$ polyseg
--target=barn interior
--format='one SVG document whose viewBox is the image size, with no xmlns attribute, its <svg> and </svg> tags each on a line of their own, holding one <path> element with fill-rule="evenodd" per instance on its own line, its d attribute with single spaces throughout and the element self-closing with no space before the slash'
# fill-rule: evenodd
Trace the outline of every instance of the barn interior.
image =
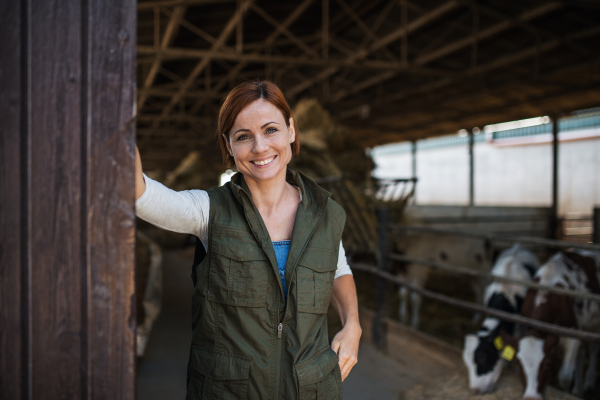
<svg viewBox="0 0 600 400">
<path fill-rule="evenodd" d="M 137 3 L 137 141 L 145 173 L 175 190 L 204 189 L 218 184 L 225 169 L 215 141 L 216 119 L 222 100 L 238 81 L 266 78 L 279 85 L 293 109 L 300 127 L 303 150 L 294 165 L 314 178 L 351 177 L 356 179 L 342 188 L 322 180 L 352 215 L 348 222 L 362 235 L 344 238 L 358 258 L 365 253 L 358 242 L 374 253 L 378 246 L 376 213 L 364 216 L 360 197 L 375 165 L 368 154 L 371 148 L 392 143 L 412 142 L 465 131 L 470 139 L 487 125 L 544 116 L 558 127 L 558 120 L 600 105 L 600 3 L 592 0 L 555 1 L 477 0 L 300 0 L 293 2 L 266 0 L 146 0 Z M 193 257 L 193 240 L 186 236 L 168 233 L 138 221 L 138 227 L 163 250 L 165 285 L 163 308 L 154 328 L 148 327 L 148 347 L 139 364 L 138 392 L 150 396 L 171 389 L 175 383 L 165 378 L 158 387 L 155 372 L 172 376 L 156 365 L 169 365 L 164 343 L 170 341 L 180 347 L 182 337 L 167 331 L 176 325 L 187 330 L 180 307 L 187 307 L 190 289 L 165 276 L 176 267 L 178 276 L 187 279 L 186 263 Z M 546 220 L 532 236 L 550 239 L 564 239 L 558 231 L 556 157 L 558 128 L 553 131 L 554 165 L 552 206 L 521 214 L 471 214 L 474 202 L 451 214 L 420 215 L 423 209 L 412 208 L 413 219 L 452 218 L 464 228 L 482 231 L 493 222 Z M 459 348 L 466 331 L 477 330 L 469 312 L 433 302 L 424 302 L 423 330 Z M 461 288 L 469 283 L 461 277 L 435 274 L 427 288 L 448 292 L 467 301 L 474 297 Z M 378 309 L 375 276 L 356 270 L 361 305 Z M 441 398 L 416 386 L 405 393 L 406 398 Z M 389 288 L 389 316 L 397 320 L 398 294 Z M 140 266 L 138 298 L 143 295 L 151 272 Z M 151 299 L 138 300 L 138 324 L 144 324 L 144 302 Z M 401 208 L 409 202 L 415 186 L 403 193 Z M 361 398 L 367 398 L 356 384 L 349 392 Z M 457 390 L 466 383 L 456 378 L 453 387 L 438 390 Z M 567 394 L 550 393 L 548 398 L 570 398 Z M 376 398 L 391 398 L 392 389 Z M 416 178 L 418 192 L 418 174 L 396 178 Z M 504 390 L 497 396 L 513 396 Z M 179 348 L 186 358 L 188 348 Z M 177 369 L 184 372 L 186 360 Z M 515 383 L 506 383 L 514 390 Z"/>
</svg>

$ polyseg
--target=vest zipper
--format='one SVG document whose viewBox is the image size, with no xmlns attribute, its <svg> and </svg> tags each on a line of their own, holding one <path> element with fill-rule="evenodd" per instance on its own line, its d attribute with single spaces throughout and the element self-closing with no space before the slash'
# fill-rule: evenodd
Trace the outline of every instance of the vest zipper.
<svg viewBox="0 0 600 400">
<path fill-rule="evenodd" d="M 280 340 L 282 336 L 283 323 L 279 322 L 277 329 L 277 335 L 278 339 L 277 342 L 276 367 L 275 388 L 275 392 L 274 400 L 279 399 L 279 390 L 280 370 L 281 346 L 282 340 Z M 280 303 L 280 293 L 278 290 L 277 295 L 277 302 Z"/>
</svg>

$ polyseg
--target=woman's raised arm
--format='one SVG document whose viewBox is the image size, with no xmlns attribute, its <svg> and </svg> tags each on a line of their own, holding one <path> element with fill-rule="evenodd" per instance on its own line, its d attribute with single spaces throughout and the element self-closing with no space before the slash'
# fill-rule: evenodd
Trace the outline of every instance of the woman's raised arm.
<svg viewBox="0 0 600 400">
<path fill-rule="evenodd" d="M 146 185 L 142 171 L 142 167 L 141 158 L 136 144 L 135 149 L 135 196 L 136 200 L 140 198 L 146 189 Z"/>
</svg>

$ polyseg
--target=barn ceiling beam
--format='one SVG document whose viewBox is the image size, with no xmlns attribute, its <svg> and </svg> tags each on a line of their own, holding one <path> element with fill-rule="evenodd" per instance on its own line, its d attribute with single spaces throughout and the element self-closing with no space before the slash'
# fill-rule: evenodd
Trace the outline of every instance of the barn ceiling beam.
<svg viewBox="0 0 600 400">
<path fill-rule="evenodd" d="M 480 65 L 469 69 L 462 74 L 445 78 L 419 86 L 395 93 L 392 95 L 386 96 L 371 103 L 372 108 L 380 105 L 393 103 L 421 93 L 430 92 L 461 81 L 470 79 L 474 76 L 481 75 L 502 67 L 519 62 L 543 52 L 551 50 L 559 46 L 563 41 L 556 39 L 502 56 L 484 65 Z M 600 27 L 594 27 L 569 35 L 569 39 L 574 40 L 580 39 L 600 34 Z M 344 119 L 361 113 L 361 106 L 338 115 L 339 118 Z M 529 81 L 532 78 L 528 77 Z"/>
<path fill-rule="evenodd" d="M 369 40 L 374 43 L 379 40 L 375 33 L 378 28 L 380 27 L 377 25 L 383 21 L 379 18 L 378 18 L 372 29 L 364 23 L 362 19 L 348 6 L 344 0 L 335 0 L 350 17 L 355 23 L 366 35 L 364 39 L 365 44 L 369 42 Z M 379 15 L 387 15 L 391 9 L 389 1 L 385 8 L 381 11 L 384 11 Z M 383 48 L 387 56 L 392 59 L 395 59 L 394 55 L 389 51 L 385 48 Z M 361 45 L 360 48 L 364 48 L 364 45 Z"/>
<path fill-rule="evenodd" d="M 453 96 L 444 95 L 442 99 L 434 98 L 426 99 L 416 104 L 412 103 L 402 107 L 402 114 L 411 115 L 422 113 L 431 114 L 432 102 L 440 112 L 436 118 L 442 120 L 447 117 L 452 120 L 458 109 L 461 113 L 465 103 L 479 104 L 482 96 L 494 96 L 500 99 L 506 99 L 507 96 L 499 93 L 505 93 L 513 88 L 521 88 L 531 82 L 531 77 L 509 78 L 486 84 L 484 89 L 477 87 L 470 90 L 466 89 Z M 546 90 L 555 82 L 549 78 L 560 76 L 581 76 L 582 71 L 589 70 L 596 66 L 598 62 L 594 60 L 563 67 L 544 73 L 535 82 L 544 83 L 543 87 L 536 86 L 536 92 L 541 92 L 541 96 L 557 96 L 576 91 L 592 91 L 596 89 L 587 82 L 583 83 L 571 82 L 567 85 L 561 86 L 556 90 Z M 392 118 L 376 118 L 362 125 L 366 127 L 388 130 L 397 128 L 387 124 L 394 123 Z M 526 105 L 528 100 L 515 102 L 512 98 L 503 102 L 507 108 L 510 104 Z M 387 105 L 388 108 L 399 109 L 399 104 L 392 103 Z M 469 107 L 469 112 L 476 112 L 478 107 Z M 397 114 L 396 118 L 401 118 L 401 114 Z M 519 97 L 524 93 L 519 92 Z M 378 112 L 386 113 L 382 110 Z M 354 121 L 353 125 L 358 124 Z"/>
<path fill-rule="evenodd" d="M 284 26 L 255 4 L 252 4 L 251 9 L 259 15 L 266 21 L 274 27 L 278 31 L 285 36 L 300 48 L 308 55 L 312 57 L 318 58 L 317 53 L 291 32 L 290 32 L 288 28 Z"/>
<path fill-rule="evenodd" d="M 275 63 L 301 65 L 316 66 L 335 66 L 339 68 L 368 69 L 391 69 L 396 70 L 407 67 L 404 63 L 396 61 L 385 61 L 365 59 L 354 61 L 348 58 L 340 59 L 336 59 L 330 58 L 327 60 L 320 58 L 310 58 L 294 56 L 284 56 L 264 54 L 237 54 L 233 52 L 182 48 L 175 48 L 171 47 L 163 50 L 158 50 L 151 46 L 141 45 L 137 47 L 138 55 L 157 55 L 164 60 L 201 59 L 206 58 L 226 60 L 248 63 Z"/>
<path fill-rule="evenodd" d="M 424 26 L 456 8 L 460 4 L 453 0 L 443 4 L 435 9 L 411 22 L 405 27 L 401 27 L 373 43 L 368 47 L 353 54 L 348 60 L 351 64 L 363 59 L 369 54 L 399 39 L 413 31 Z M 341 69 L 337 66 L 332 66 L 319 73 L 311 79 L 301 83 L 286 91 L 287 97 L 294 97 L 306 89 L 336 73 Z"/>
<path fill-rule="evenodd" d="M 481 31 L 474 35 L 470 35 L 431 52 L 418 57 L 409 64 L 417 66 L 423 66 L 431 62 L 442 58 L 450 54 L 496 35 L 507 30 L 515 25 L 519 21 L 528 21 L 539 17 L 562 7 L 561 3 L 549 3 L 525 12 L 513 20 L 508 21 L 506 20 Z M 394 72 L 390 72 L 368 80 L 349 89 L 345 89 L 333 95 L 331 101 L 339 101 L 349 95 L 357 93 L 379 83 L 390 79 L 404 72 L 409 67 L 407 66 Z"/>
<path fill-rule="evenodd" d="M 490 115 L 507 114 L 513 112 L 513 118 L 522 118 L 534 116 L 522 111 L 526 107 L 539 109 L 538 116 L 553 111 L 558 113 L 562 113 L 579 109 L 583 107 L 597 105 L 597 99 L 588 104 L 579 104 L 569 107 L 562 107 L 556 110 L 556 105 L 550 106 L 549 103 L 554 102 L 564 96 L 572 96 L 578 94 L 584 95 L 593 92 L 598 93 L 600 87 L 599 83 L 582 88 L 577 88 L 568 92 L 562 92 L 529 96 L 525 99 L 520 101 L 512 101 L 505 104 L 477 109 L 469 109 L 468 111 L 456 110 L 449 110 L 444 113 L 440 113 L 436 120 L 440 120 L 440 126 L 445 121 L 461 121 L 472 120 Z M 390 128 L 388 132 L 395 131 L 397 137 L 399 131 L 417 133 L 418 130 L 428 130 L 429 136 L 453 133 L 442 127 L 437 127 L 430 122 L 415 124 L 400 128 Z M 415 136 L 407 135 L 409 140 Z M 497 122 L 488 120 L 486 123 Z"/>
<path fill-rule="evenodd" d="M 176 6 L 170 18 L 164 33 L 159 49 L 163 50 L 169 47 L 173 40 L 179 28 L 179 23 L 186 11 L 186 6 Z M 162 64 L 162 59 L 158 52 L 144 80 L 142 88 L 147 89 L 151 87 Z M 137 113 L 139 114 L 143 107 L 147 99 L 147 96 L 142 94 L 138 96 L 137 105 Z"/>
<path fill-rule="evenodd" d="M 229 73 L 227 76 L 218 81 L 216 85 L 212 88 L 214 93 L 218 93 L 242 71 L 247 66 L 248 62 L 241 62 L 236 65 Z M 296 21 L 313 2 L 315 0 L 304 0 L 285 20 L 281 25 L 287 29 L 292 23 Z M 260 46 L 256 48 L 252 54 L 258 55 L 265 49 L 270 47 L 281 34 L 280 30 L 276 30 L 270 34 Z M 190 110 L 191 115 L 197 113 L 200 108 L 204 104 L 204 100 L 200 100 L 193 105 Z"/>
<path fill-rule="evenodd" d="M 184 122 L 197 124 L 214 122 L 213 118 L 205 117 L 199 117 L 186 114 L 174 114 L 172 115 L 165 116 L 161 119 L 166 122 Z M 144 123 L 154 123 L 159 116 L 158 115 L 145 114 L 137 116 L 137 121 Z M 156 129 L 155 127 L 151 129 Z"/>
<path fill-rule="evenodd" d="M 139 92 L 151 97 L 166 97 L 170 98 L 176 95 L 177 91 L 177 88 L 169 89 L 163 89 L 155 87 L 152 87 L 148 89 L 143 89 Z M 183 95 L 184 98 L 199 99 L 204 99 L 219 100 L 223 98 L 223 94 L 214 93 L 209 91 L 188 91 Z"/>
<path fill-rule="evenodd" d="M 175 96 L 173 96 L 159 117 L 153 123 L 152 128 L 156 129 L 161 121 L 167 117 L 173 108 L 183 96 L 190 86 L 194 85 L 194 81 L 206 67 L 210 61 L 210 58 L 203 58 L 194 68 L 182 84 Z M 236 27 L 238 23 L 253 2 L 255 0 L 243 0 L 220 34 L 216 42 L 212 45 L 211 50 L 219 50 Z"/>
<path fill-rule="evenodd" d="M 212 4 L 219 4 L 229 2 L 234 2 L 237 0 L 160 0 L 158 1 L 146 1 L 138 2 L 137 9 L 140 11 L 152 10 L 156 7 L 165 7 L 188 6 L 194 6 Z"/>
<path fill-rule="evenodd" d="M 341 13 L 335 16 L 329 23 L 329 41 L 330 45 L 340 51 L 349 55 L 353 54 L 352 50 L 344 49 L 332 35 L 336 32 L 342 29 L 349 23 L 347 18 Z M 266 49 L 270 49 L 274 46 L 281 44 L 290 44 L 289 39 L 278 39 L 280 34 L 277 30 L 264 41 L 252 44 L 251 46 L 257 54 Z M 245 78 L 241 72 L 247 65 L 247 62 L 241 62 L 233 69 L 228 76 L 220 80 L 215 87 L 215 91 L 220 91 L 229 83 L 236 79 Z M 281 24 L 287 28 L 312 4 L 314 0 L 306 0 L 297 7 L 297 9 Z M 378 1 L 369 1 L 365 2 L 358 0 L 351 6 L 359 15 L 368 11 L 376 5 Z M 279 76 L 286 74 L 293 68 L 293 64 L 288 64 L 275 72 Z M 206 104 L 204 100 L 200 100 L 191 108 L 190 113 L 194 114 L 197 113 L 202 105 Z M 301 38 L 305 42 L 313 37 L 319 39 L 318 34 Z M 318 51 L 320 43 L 312 49 Z M 360 7 L 363 3 L 365 7 Z"/>
<path fill-rule="evenodd" d="M 206 41 L 211 44 L 213 44 L 217 41 L 214 37 L 195 25 L 189 22 L 184 18 L 180 16 L 179 24 L 198 36 Z M 170 11 L 165 7 L 161 7 L 160 9 L 162 13 L 166 15 L 167 17 L 172 18 L 174 13 Z"/>
<path fill-rule="evenodd" d="M 542 36 L 553 39 L 561 39 L 561 37 L 547 30 L 534 25 L 526 20 L 521 20 L 513 16 L 506 14 L 505 13 L 479 3 L 473 0 L 458 0 L 464 3 L 479 11 L 495 18 L 507 21 L 517 26 L 520 26 L 529 31 L 537 37 Z M 586 55 L 592 52 L 599 53 L 595 50 L 589 49 L 568 39 L 562 38 L 563 43 L 578 53 Z"/>
</svg>

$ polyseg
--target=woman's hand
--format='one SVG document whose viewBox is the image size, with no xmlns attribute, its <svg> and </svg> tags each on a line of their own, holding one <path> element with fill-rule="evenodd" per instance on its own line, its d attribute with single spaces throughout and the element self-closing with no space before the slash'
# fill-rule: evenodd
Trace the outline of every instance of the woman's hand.
<svg viewBox="0 0 600 400">
<path fill-rule="evenodd" d="M 334 308 L 340 317 L 343 327 L 335 336 L 332 342 L 332 348 L 338 355 L 339 363 L 342 379 L 346 378 L 357 361 L 359 342 L 362 332 L 358 317 L 358 308 L 356 290 L 354 280 L 352 275 L 344 275 L 334 280 L 331 301 Z"/>
<path fill-rule="evenodd" d="M 135 149 L 135 199 L 137 200 L 145 192 L 146 186 L 142 171 L 142 167 L 141 158 L 136 144 Z"/>
<path fill-rule="evenodd" d="M 346 324 L 343 329 L 338 332 L 333 339 L 331 347 L 338 354 L 339 364 L 341 372 L 342 382 L 347 377 L 353 367 L 357 362 L 358 351 L 359 347 L 359 342 L 362 332 L 359 324 L 355 323 L 351 324 Z"/>
</svg>

